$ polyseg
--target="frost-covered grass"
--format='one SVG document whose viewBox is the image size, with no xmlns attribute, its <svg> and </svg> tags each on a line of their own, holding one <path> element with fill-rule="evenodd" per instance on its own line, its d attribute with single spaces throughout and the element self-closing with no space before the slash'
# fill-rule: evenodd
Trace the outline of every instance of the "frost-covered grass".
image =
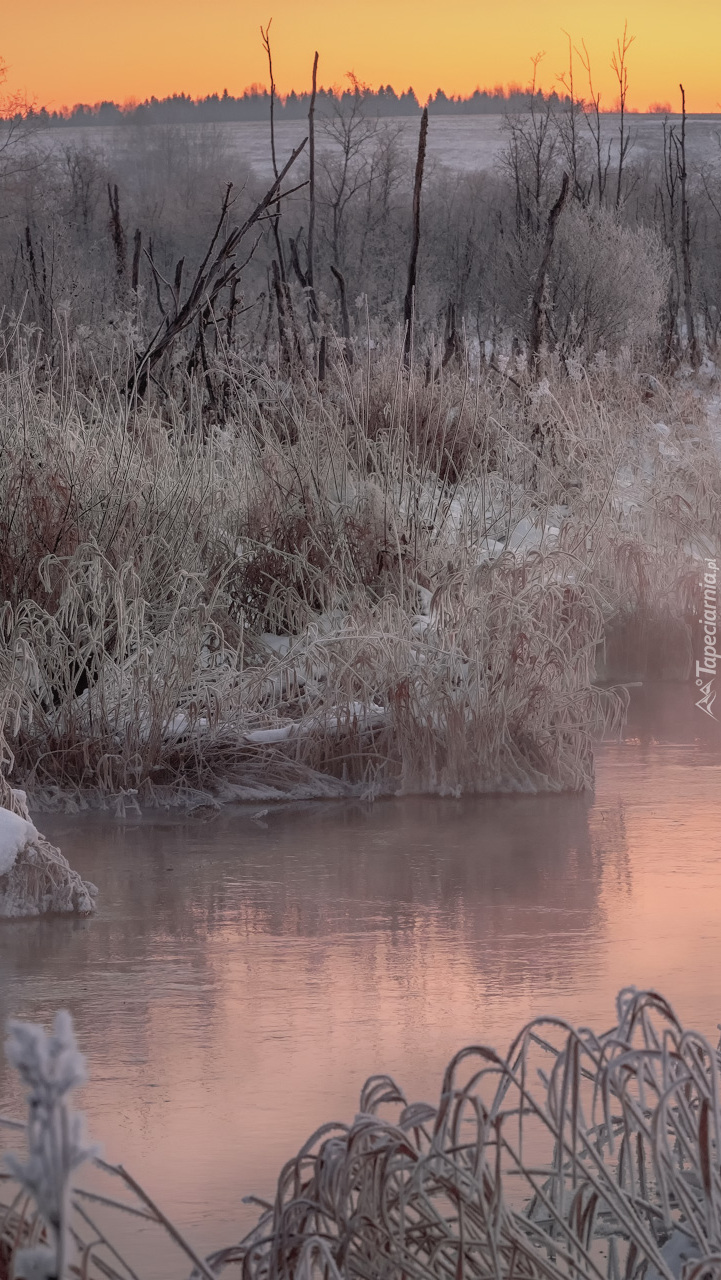
<svg viewBox="0 0 721 1280">
<path fill-rule="evenodd" d="M 153 1262 L 123 1261 L 141 1226 L 145 1243 L 154 1224 L 177 1246 L 179 1270 L 192 1264 L 194 1276 L 242 1275 L 247 1280 L 482 1280 L 682 1280 L 716 1276 L 721 1254 L 721 1108 L 718 1052 L 701 1034 L 685 1028 L 662 995 L 628 989 L 618 995 L 615 1026 L 601 1034 L 548 1015 L 523 1026 L 506 1055 L 477 1044 L 458 1051 L 445 1070 L 436 1102 L 410 1102 L 388 1076 L 372 1076 L 362 1090 L 358 1113 L 352 1123 L 325 1123 L 280 1173 L 273 1203 L 261 1204 L 259 1224 L 247 1237 L 202 1259 L 128 1172 L 96 1159 L 91 1183 L 76 1172 L 89 1151 L 67 1096 L 84 1075 L 68 1015 L 59 1015 L 52 1036 L 28 1024 L 10 1024 L 9 1055 L 27 1084 L 30 1109 L 27 1163 L 15 1156 L 0 1212 L 0 1280 L 6 1280 L 15 1254 L 18 1277 L 141 1279 L 153 1275 Z M 22 1137 L 22 1126 L 5 1124 L 6 1136 Z"/>
<path fill-rule="evenodd" d="M 80 387 L 68 349 L 62 374 L 50 382 L 19 342 L 3 376 L 0 408 L 0 591 L 0 699 L 6 768 L 35 804 L 171 802 L 206 797 L 311 794 L 581 788 L 591 782 L 593 735 L 619 721 L 623 698 L 595 686 L 597 654 L 610 621 L 666 630 L 670 618 L 687 637 L 699 556 L 713 552 L 721 508 L 719 456 L 698 387 L 681 381 L 664 386 L 636 364 L 553 369 L 532 380 L 521 366 L 441 365 L 439 349 L 425 367 L 406 372 L 398 348 L 388 341 L 348 368 L 337 349 L 324 386 L 226 353 L 222 372 L 223 424 L 210 424 L 193 381 L 138 408 L 123 397 L 125 365 Z"/>
</svg>

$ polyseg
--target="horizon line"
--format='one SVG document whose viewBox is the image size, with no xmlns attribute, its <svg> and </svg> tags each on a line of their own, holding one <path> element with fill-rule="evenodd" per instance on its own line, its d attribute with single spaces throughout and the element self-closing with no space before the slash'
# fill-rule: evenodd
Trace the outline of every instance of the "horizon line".
<svg viewBox="0 0 721 1280">
<path fill-rule="evenodd" d="M 504 85 L 497 84 L 491 88 L 478 85 L 470 94 L 450 93 L 439 87 L 424 99 L 419 98 L 412 85 L 398 92 L 390 82 L 373 87 L 363 83 L 351 83 L 350 87 L 334 84 L 318 87 L 316 95 L 337 101 L 358 96 L 378 101 L 389 100 L 397 105 L 413 102 L 417 111 L 435 107 L 469 106 L 478 100 L 501 102 L 523 98 L 569 105 L 571 97 L 554 89 L 545 91 L 511 81 Z M 230 94 L 226 88 L 194 97 L 182 89 L 160 98 L 153 94 L 141 100 L 132 95 L 120 102 L 110 98 L 99 99 L 93 103 L 78 101 L 71 106 L 65 103 L 59 106 L 14 103 L 5 118 L 43 115 L 62 120 L 86 113 L 97 115 L 105 108 L 126 117 L 146 108 L 181 105 L 193 108 L 216 103 L 239 104 L 255 103 L 271 98 L 270 88 L 254 81 L 238 94 Z M 650 102 L 645 111 L 638 107 L 626 107 L 627 113 L 638 115 L 681 115 L 667 100 Z M 312 91 L 292 89 L 285 93 L 275 91 L 274 100 L 281 108 L 310 100 Z M 618 114 L 619 106 L 615 104 L 598 108 L 601 115 Z M 581 96 L 572 100 L 581 111 L 591 104 Z M 686 114 L 706 116 L 720 113 L 700 111 Z"/>
</svg>

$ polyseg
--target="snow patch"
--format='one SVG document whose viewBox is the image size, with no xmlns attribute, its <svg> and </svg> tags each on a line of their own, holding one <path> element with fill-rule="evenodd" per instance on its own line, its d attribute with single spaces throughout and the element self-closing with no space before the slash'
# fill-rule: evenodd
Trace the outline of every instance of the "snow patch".
<svg viewBox="0 0 721 1280">
<path fill-rule="evenodd" d="M 15 863 L 17 857 L 26 846 L 35 842 L 38 838 L 39 833 L 32 823 L 9 810 L 4 808 L 0 808 L 0 875 L 4 875 L 9 872 Z"/>
<path fill-rule="evenodd" d="M 263 633 L 260 638 L 265 647 L 281 658 L 288 655 L 292 640 L 290 636 L 281 636 L 269 633 Z"/>
<path fill-rule="evenodd" d="M 280 726 L 262 729 L 249 730 L 244 735 L 244 740 L 255 745 L 273 744 L 297 737 L 302 737 L 315 732 L 335 733 L 340 729 L 344 729 L 355 723 L 360 730 L 379 726 L 387 721 L 388 714 L 385 707 L 353 701 L 349 704 L 346 713 L 316 713 Z"/>
<path fill-rule="evenodd" d="M 97 888 L 73 870 L 58 849 L 51 845 L 26 817 L 0 806 L 0 920 L 40 915 L 51 912 L 86 915 L 94 911 Z M 14 793 L 19 807 L 24 807 L 24 793 Z"/>
</svg>

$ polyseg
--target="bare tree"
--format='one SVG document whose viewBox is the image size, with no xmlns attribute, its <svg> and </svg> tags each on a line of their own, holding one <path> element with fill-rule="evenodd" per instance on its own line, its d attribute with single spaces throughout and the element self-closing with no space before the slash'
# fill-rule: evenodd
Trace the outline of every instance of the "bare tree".
<svg viewBox="0 0 721 1280">
<path fill-rule="evenodd" d="M 368 143 L 377 133 L 378 121 L 367 116 L 365 101 L 368 88 L 349 72 L 353 93 L 344 96 L 345 100 L 333 102 L 331 115 L 323 121 L 325 133 L 336 145 L 339 155 L 324 157 L 322 164 L 326 185 L 326 203 L 330 217 L 329 239 L 333 265 L 342 272 L 345 268 L 344 251 L 344 236 L 349 208 L 357 194 L 365 189 L 370 179 L 366 149 Z"/>
<path fill-rule="evenodd" d="M 517 236 L 526 230 L 537 234 L 542 227 L 548 197 L 549 179 L 555 168 L 559 145 L 559 137 L 550 96 L 539 101 L 537 82 L 538 67 L 544 55 L 540 53 L 532 57 L 533 73 L 528 93 L 528 109 L 525 113 L 507 118 L 505 125 L 509 140 L 504 163 L 514 185 Z"/>
<path fill-rule="evenodd" d="M 30 119 L 28 102 L 21 94 L 0 94 L 0 189 L 4 198 L 3 188 L 12 181 L 43 167 L 46 157 L 43 151 L 37 144 L 37 125 Z M 7 66 L 0 56 L 0 87 L 5 84 L 7 77 Z"/>
<path fill-rule="evenodd" d="M 128 394 L 143 397 L 153 369 L 179 336 L 192 325 L 202 312 L 213 314 L 214 305 L 224 289 L 231 288 L 248 262 L 238 265 L 234 256 L 246 235 L 283 195 L 288 195 L 299 187 L 281 193 L 281 184 L 306 145 L 306 137 L 295 150 L 265 195 L 240 227 L 234 228 L 221 239 L 229 210 L 232 184 L 228 185 L 214 232 L 185 299 L 181 301 L 183 259 L 177 262 L 173 286 L 161 276 L 149 253 L 149 258 L 156 283 L 163 319 L 143 351 L 137 357 L 135 370 L 128 382 Z M 166 310 L 160 302 L 160 284 L 170 291 L 172 305 Z"/>
<path fill-rule="evenodd" d="M 588 180 L 584 142 L 580 135 L 579 125 L 584 112 L 584 102 L 576 96 L 574 65 L 574 49 L 570 35 L 566 32 L 568 44 L 568 70 L 557 77 L 566 92 L 568 99 L 567 110 L 561 114 L 558 124 L 559 132 L 564 150 L 574 197 L 583 205 L 588 204 L 594 179 Z"/>
<path fill-rule="evenodd" d="M 305 295 L 309 325 L 314 341 L 316 337 L 315 326 L 320 319 L 320 315 L 314 283 L 315 261 L 316 184 L 315 177 L 315 116 L 317 88 L 318 51 L 314 56 L 312 75 L 312 89 L 308 114 L 309 160 L 309 221 L 307 237 L 306 267 L 304 272 L 300 259 L 299 244 L 302 228 L 298 232 L 296 236 L 289 236 L 292 267 Z M 297 333 L 296 346 L 300 344 L 300 335 Z M 279 304 L 279 323 L 282 309 Z"/>
<path fill-rule="evenodd" d="M 359 278 L 363 279 L 368 255 L 373 244 L 379 235 L 383 237 L 383 253 L 387 253 L 389 222 L 393 211 L 392 200 L 401 180 L 402 169 L 398 141 L 403 131 L 401 124 L 393 126 L 383 121 L 376 132 L 367 163 L 367 182 L 365 187 L 363 207 L 361 214 L 361 228 L 357 267 Z"/>
<path fill-rule="evenodd" d="M 89 236 L 92 221 L 100 197 L 102 185 L 101 179 L 102 165 L 99 159 L 90 146 L 65 147 L 63 154 L 66 172 L 70 181 L 72 198 L 69 214 L 71 221 L 76 225 L 81 227 L 85 237 Z"/>
<path fill-rule="evenodd" d="M 564 171 L 560 193 L 548 216 L 543 251 L 536 278 L 530 309 L 530 353 L 533 364 L 537 364 L 546 332 L 546 304 L 545 299 L 549 267 L 555 239 L 558 221 L 568 196 L 569 188 L 569 175 Z"/>
<path fill-rule="evenodd" d="M 624 26 L 623 37 L 617 40 L 616 47 L 611 60 L 611 66 L 617 78 L 619 89 L 619 109 L 620 113 L 619 134 L 619 154 L 615 203 L 616 209 L 620 208 L 623 188 L 623 173 L 626 159 L 633 142 L 632 134 L 626 126 L 628 83 L 627 54 L 636 37 L 627 35 L 627 22 Z"/>
<path fill-rule="evenodd" d="M 281 206 L 279 197 L 270 216 L 278 263 L 272 265 L 272 277 L 278 305 L 279 336 L 282 349 L 286 351 L 290 350 L 288 328 L 292 334 L 292 346 L 297 356 L 301 353 L 302 341 L 295 317 L 292 295 L 288 278 L 280 229 Z M 275 111 L 276 89 L 274 77 L 270 33 L 271 19 L 265 28 L 260 27 L 262 43 L 267 56 L 270 85 L 270 129 L 271 155 L 274 178 L 278 181 L 279 175 L 276 146 L 275 127 Z"/>
<path fill-rule="evenodd" d="M 678 341 L 677 329 L 679 308 L 682 302 L 688 352 L 692 365 L 697 368 L 700 359 L 693 305 L 692 251 L 692 235 L 688 181 L 686 138 L 686 107 L 684 86 L 680 85 L 682 107 L 680 132 L 674 125 L 664 121 L 664 186 L 657 188 L 657 205 L 660 211 L 665 244 L 671 256 L 673 269 L 670 276 L 667 306 L 667 319 L 666 358 L 670 357 Z"/>
<path fill-rule="evenodd" d="M 667 291 L 665 357 L 668 362 L 671 358 L 677 341 L 678 309 L 681 290 L 679 265 L 677 225 L 678 221 L 678 173 L 674 130 L 666 118 L 663 124 L 663 184 L 657 185 L 656 196 L 655 220 L 661 222 L 664 242 L 671 260 Z"/>
<path fill-rule="evenodd" d="M 602 135 L 601 104 L 601 94 L 594 89 L 590 55 L 584 41 L 582 41 L 582 52 L 576 51 L 586 72 L 590 97 L 585 106 L 584 113 L 586 122 L 592 137 L 595 155 L 596 185 L 598 207 L 603 206 L 611 157 L 611 143 L 606 144 L 605 155 Z"/>
<path fill-rule="evenodd" d="M 271 155 L 274 178 L 278 178 L 278 170 L 275 133 L 275 86 L 270 35 L 271 18 L 265 29 L 261 25 L 260 29 L 262 42 L 268 60 L 270 88 L 270 133 Z M 279 263 L 281 277 L 285 283 L 285 269 L 283 252 L 279 232 L 280 204 L 277 202 L 271 221 Z"/>
<path fill-rule="evenodd" d="M 688 195 L 688 179 L 686 149 L 686 104 L 684 87 L 681 83 L 680 88 L 682 104 L 682 118 L 680 139 L 677 145 L 677 160 L 681 201 L 681 253 L 683 272 L 683 291 L 686 332 L 690 358 L 693 366 L 697 367 L 699 363 L 699 354 L 694 320 L 691 261 L 691 240 L 690 209 Z"/>
</svg>

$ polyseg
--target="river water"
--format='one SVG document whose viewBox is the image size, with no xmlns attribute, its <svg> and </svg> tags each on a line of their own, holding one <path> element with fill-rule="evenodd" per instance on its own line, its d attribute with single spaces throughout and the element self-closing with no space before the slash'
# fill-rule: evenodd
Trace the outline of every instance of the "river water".
<svg viewBox="0 0 721 1280">
<path fill-rule="evenodd" d="M 694 707 L 692 686 L 636 690 L 623 740 L 600 748 L 594 796 L 504 797 L 457 801 L 422 798 L 223 812 L 211 820 L 160 815 L 120 820 L 101 815 L 43 816 L 39 825 L 101 889 L 99 913 L 93 919 L 2 923 L 0 930 L 0 1014 L 50 1022 L 56 1007 L 69 1007 L 92 1074 L 81 1101 L 107 1157 L 125 1164 L 204 1252 L 237 1239 L 256 1217 L 241 1196 L 272 1193 L 276 1173 L 316 1126 L 329 1119 L 352 1119 L 364 1077 L 380 1070 L 394 1075 L 411 1099 L 435 1099 L 445 1060 L 464 1043 L 484 1041 L 504 1050 L 524 1019 L 551 1011 L 602 1029 L 613 1022 L 613 998 L 622 985 L 655 986 L 672 999 L 685 1021 L 714 1037 L 721 1014 L 721 729 Z M 0 1063 L 0 1110 L 22 1114 L 21 1092 Z"/>
</svg>

